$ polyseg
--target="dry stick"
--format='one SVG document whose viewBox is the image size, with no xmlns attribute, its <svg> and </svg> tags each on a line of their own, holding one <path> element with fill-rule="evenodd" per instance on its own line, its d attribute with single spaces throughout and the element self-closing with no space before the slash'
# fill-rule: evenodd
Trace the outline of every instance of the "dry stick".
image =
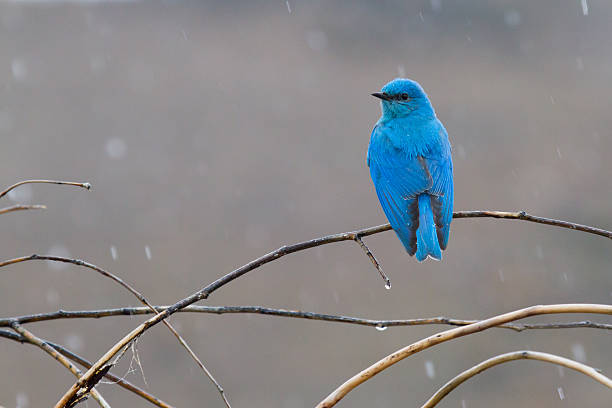
<svg viewBox="0 0 612 408">
<path fill-rule="evenodd" d="M 569 359 L 552 354 L 534 351 L 516 351 L 499 355 L 486 360 L 471 368 L 461 373 L 448 382 L 433 395 L 421 408 L 433 408 L 448 394 L 461 384 L 470 378 L 494 366 L 514 360 L 529 359 L 547 362 L 573 369 L 586 375 L 606 386 L 612 389 L 612 380 L 599 372 L 594 368 Z"/>
<path fill-rule="evenodd" d="M 71 371 L 78 379 L 82 372 L 67 359 L 46 343 L 24 328 L 18 322 L 14 322 L 11 326 L 13 330 L 14 330 L 22 336 L 25 341 L 40 348 L 51 356 L 70 371 Z M 110 406 L 98 391 L 92 388 L 91 394 L 101 407 L 106 408 L 110 408 Z"/>
<path fill-rule="evenodd" d="M 280 309 L 257 306 L 196 306 L 192 305 L 177 311 L 182 313 L 231 314 L 255 314 L 304 319 L 342 323 L 373 327 L 415 326 L 428 325 L 438 325 L 465 326 L 480 321 L 449 318 L 441 316 L 428 318 L 381 320 L 367 319 L 349 316 L 323 314 L 305 311 Z M 107 309 L 71 311 L 61 310 L 53 312 L 35 314 L 4 318 L 0 318 L 0 327 L 10 326 L 12 322 L 17 322 L 22 324 L 61 319 L 100 318 L 115 316 L 129 316 L 150 314 L 154 313 L 147 307 L 124 307 Z M 557 329 L 580 328 L 593 328 L 607 330 L 612 330 L 612 324 L 587 321 L 529 324 L 513 324 L 509 323 L 496 326 L 496 328 L 510 329 L 519 332 L 532 329 Z M 153 306 L 157 312 L 162 312 L 170 306 Z"/>
<path fill-rule="evenodd" d="M 0 199 L 4 196 L 9 192 L 17 187 L 25 184 L 42 183 L 46 184 L 67 185 L 81 187 L 90 190 L 91 188 L 91 184 L 87 182 L 81 183 L 77 182 L 73 182 L 52 180 L 26 180 L 14 184 L 6 189 L 0 193 Z"/>
<path fill-rule="evenodd" d="M 359 235 L 355 235 L 354 239 L 360 246 L 372 263 L 379 273 L 381 277 L 385 282 L 385 288 L 390 290 L 391 286 L 391 282 L 390 280 L 383 271 L 378 261 Z"/>
<path fill-rule="evenodd" d="M 245 274 L 265 264 L 280 258 L 288 254 L 331 243 L 352 240 L 357 236 L 362 237 L 371 235 L 390 230 L 391 226 L 387 224 L 368 228 L 352 232 L 334 234 L 291 245 L 286 245 L 256 259 L 229 273 L 189 296 L 179 301 L 164 311 L 141 324 L 127 334 L 101 357 L 64 395 L 56 404 L 55 408 L 62 408 L 74 398 L 84 385 L 91 381 L 96 371 L 109 362 L 112 357 L 119 352 L 122 348 L 151 327 L 177 311 L 198 301 L 206 298 L 217 289 Z M 453 218 L 487 217 L 517 219 L 572 229 L 603 236 L 612 239 L 612 232 L 593 227 L 556 220 L 528 215 L 523 211 L 514 213 L 494 211 L 467 211 L 454 213 Z"/>
<path fill-rule="evenodd" d="M 122 387 L 136 394 L 155 405 L 161 408 L 174 408 L 171 405 L 150 394 L 144 390 L 121 378 L 109 372 L 104 377 L 108 379 Z M 75 353 L 60 345 L 41 339 L 46 344 L 47 344 L 69 359 L 87 368 L 91 367 L 91 363 Z M 24 337 L 18 334 L 5 330 L 0 330 L 0 336 L 18 342 L 32 344 Z"/>
<path fill-rule="evenodd" d="M 25 205 L 17 204 L 19 205 L 9 206 L 11 207 L 0 208 L 0 215 L 3 214 L 11 212 L 26 210 L 39 209 L 46 209 L 46 205 Z"/>
<path fill-rule="evenodd" d="M 48 255 L 41 255 L 33 254 L 33 255 L 22 257 L 0 262 L 0 267 L 32 260 L 45 260 L 72 264 L 85 267 L 93 270 L 114 281 L 126 289 L 135 296 L 138 300 L 149 308 L 153 313 L 157 313 L 156 309 L 146 299 L 141 293 L 117 276 L 91 263 L 78 259 L 72 259 L 63 257 Z M 227 407 L 231 408 L 226 396 L 224 390 L 182 337 L 168 321 L 164 320 L 163 322 L 204 372 L 216 387 Z"/>
<path fill-rule="evenodd" d="M 531 316 L 544 314 L 575 313 L 612 314 L 612 305 L 594 304 L 558 304 L 556 305 L 538 305 L 503 314 L 465 326 L 448 330 L 428 337 L 396 351 L 355 375 L 344 383 L 318 404 L 316 408 L 328 408 L 333 406 L 356 387 L 392 365 L 410 356 L 440 343 L 488 329 L 495 326 Z"/>
</svg>

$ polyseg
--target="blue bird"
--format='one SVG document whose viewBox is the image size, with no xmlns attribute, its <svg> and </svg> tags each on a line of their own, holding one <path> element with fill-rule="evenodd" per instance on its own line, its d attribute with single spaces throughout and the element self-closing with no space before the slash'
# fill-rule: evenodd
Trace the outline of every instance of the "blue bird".
<svg viewBox="0 0 612 408">
<path fill-rule="evenodd" d="M 429 257 L 440 260 L 448 242 L 453 209 L 453 167 L 447 131 L 438 119 L 432 106 L 422 87 L 416 82 L 409 79 L 397 78 L 385 85 L 381 91 L 371 94 L 381 100 L 382 115 L 372 131 L 367 156 L 367 163 L 381 205 L 393 229 L 410 255 L 415 255 L 419 262 Z"/>
</svg>

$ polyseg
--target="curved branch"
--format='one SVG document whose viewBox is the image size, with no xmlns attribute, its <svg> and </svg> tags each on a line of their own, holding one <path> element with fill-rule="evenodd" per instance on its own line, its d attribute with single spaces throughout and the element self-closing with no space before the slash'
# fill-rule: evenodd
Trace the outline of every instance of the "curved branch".
<svg viewBox="0 0 612 408">
<path fill-rule="evenodd" d="M 129 382 L 109 372 L 105 374 L 105 378 L 106 378 L 120 386 L 136 394 L 155 405 L 161 408 L 173 408 L 172 406 Z M 62 346 L 43 339 L 39 339 L 44 343 L 48 345 L 67 358 L 87 368 L 91 368 L 91 363 L 85 359 Z M 17 342 L 32 344 L 26 338 L 19 334 L 11 332 L 7 330 L 0 330 L 0 336 Z"/>
<path fill-rule="evenodd" d="M 292 253 L 331 243 L 352 240 L 392 229 L 389 224 L 387 224 L 345 233 L 334 234 L 291 245 L 286 245 L 258 258 L 227 274 L 189 296 L 177 302 L 161 313 L 149 319 L 135 328 L 104 354 L 84 376 L 71 387 L 58 402 L 55 407 L 64 408 L 92 378 L 97 370 L 108 363 L 121 349 L 147 330 L 177 311 L 200 300 L 205 299 L 216 290 L 241 276 L 270 262 Z M 583 231 L 612 239 L 612 232 L 589 226 L 531 216 L 524 212 L 512 213 L 493 211 L 481 211 L 469 212 L 456 212 L 453 216 L 457 218 L 485 217 L 519 219 Z"/>
<path fill-rule="evenodd" d="M 77 182 L 73 182 L 52 180 L 25 180 L 14 184 L 10 186 L 0 193 L 0 199 L 4 196 L 9 192 L 14 189 L 22 185 L 27 184 L 41 183 L 46 184 L 67 185 L 80 187 L 89 190 L 91 189 L 91 184 L 87 182 L 81 183 Z"/>
<path fill-rule="evenodd" d="M 196 306 L 192 305 L 177 311 L 185 313 L 228 314 L 253 314 L 343 323 L 372 327 L 388 327 L 434 325 L 464 326 L 478 322 L 478 320 L 470 320 L 450 318 L 441 316 L 428 318 L 382 320 L 368 319 L 349 316 L 323 314 L 305 311 L 269 308 L 258 306 Z M 147 307 L 124 307 L 108 309 L 71 311 L 61 310 L 54 312 L 27 315 L 5 318 L 0 318 L 0 327 L 10 326 L 12 322 L 17 322 L 22 324 L 61 319 L 101 318 L 113 316 L 128 316 L 150 314 L 154 313 Z M 607 330 L 612 330 L 612 324 L 588 321 L 583 321 L 556 323 L 518 324 L 503 324 L 495 327 L 509 329 L 519 332 L 532 329 L 556 329 L 579 328 L 593 328 Z M 166 310 L 170 306 L 153 306 L 158 313 Z"/>
<path fill-rule="evenodd" d="M 64 257 L 48 255 L 41 255 L 33 254 L 33 255 L 11 259 L 6 261 L 0 262 L 0 267 L 33 260 L 43 260 L 50 261 L 73 264 L 78 266 L 82 266 L 95 271 L 119 284 L 131 293 L 153 313 L 158 313 L 153 305 L 150 304 L 142 294 L 119 277 L 91 263 L 78 259 L 73 259 Z M 167 320 L 163 320 L 164 324 L 177 339 L 200 368 L 206 375 L 217 389 L 227 408 L 231 408 L 226 396 L 225 391 L 188 344 L 176 330 Z"/>
<path fill-rule="evenodd" d="M 17 204 L 19 205 L 14 205 L 9 207 L 1 208 L 0 209 L 0 215 L 3 214 L 11 212 L 26 210 L 39 209 L 46 209 L 46 205 L 25 205 Z"/>
<path fill-rule="evenodd" d="M 516 351 L 499 355 L 486 360 L 461 373 L 448 382 L 435 393 L 421 408 L 433 408 L 448 394 L 468 379 L 494 366 L 511 361 L 523 359 L 528 359 L 542 361 L 566 367 L 582 373 L 601 383 L 609 388 L 612 388 L 612 380 L 591 367 L 581 363 L 562 357 L 546 353 L 534 351 Z"/>
<path fill-rule="evenodd" d="M 448 330 L 428 337 L 394 352 L 353 376 L 345 382 L 318 404 L 316 408 L 328 408 L 333 406 L 351 391 L 358 386 L 392 365 L 412 355 L 441 343 L 457 338 L 482 331 L 498 325 L 535 315 L 565 313 L 588 313 L 612 315 L 612 305 L 594 304 L 559 304 L 557 305 L 540 305 L 518 310 L 500 315 L 475 323 L 465 326 Z"/>
</svg>

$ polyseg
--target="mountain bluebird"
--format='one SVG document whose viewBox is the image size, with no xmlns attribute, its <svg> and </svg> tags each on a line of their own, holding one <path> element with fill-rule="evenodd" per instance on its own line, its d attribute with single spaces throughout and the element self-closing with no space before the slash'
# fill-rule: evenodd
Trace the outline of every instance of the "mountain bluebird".
<svg viewBox="0 0 612 408">
<path fill-rule="evenodd" d="M 384 86 L 381 91 L 371 95 L 381 99 L 382 115 L 376 124 L 372 132 L 367 155 L 367 163 L 381 205 L 393 229 L 410 255 L 416 255 L 417 261 L 422 261 L 429 257 L 440 260 L 442 256 L 441 251 L 447 248 L 453 209 L 453 176 L 451 150 L 447 132 L 436 116 L 433 107 L 421 86 L 416 82 L 409 79 L 397 78 Z"/>
</svg>

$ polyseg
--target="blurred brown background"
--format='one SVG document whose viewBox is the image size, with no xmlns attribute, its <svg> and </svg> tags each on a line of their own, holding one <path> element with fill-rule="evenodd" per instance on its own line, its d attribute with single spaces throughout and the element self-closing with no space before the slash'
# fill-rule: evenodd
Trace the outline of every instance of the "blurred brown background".
<svg viewBox="0 0 612 408">
<path fill-rule="evenodd" d="M 2 260 L 38 252 L 83 258 L 122 276 L 157 304 L 173 303 L 227 272 L 280 245 L 385 222 L 364 162 L 370 132 L 380 108 L 369 94 L 399 74 L 414 78 L 425 86 L 454 145 L 456 209 L 526 210 L 536 214 L 612 229 L 611 210 L 612 3 L 604 1 L 446 1 L 310 1 L 278 0 L 233 2 L 96 2 L 8 1 L 0 4 L 0 125 L 2 186 L 30 177 L 91 181 L 93 191 L 44 185 L 23 186 L 3 202 L 47 203 L 46 210 L 1 216 L 0 253 Z M 456 220 L 443 262 L 415 263 L 391 232 L 366 239 L 394 283 L 389 292 L 357 245 L 343 242 L 292 255 L 251 273 L 216 292 L 206 305 L 259 305 L 374 318 L 454 317 L 479 319 L 535 303 L 612 302 L 611 246 L 604 238 L 516 221 Z M 443 327 L 392 328 L 380 333 L 372 328 L 254 315 L 182 315 L 171 319 L 223 385 L 234 407 L 311 407 L 351 375 L 382 356 Z M 404 361 L 355 390 L 340 405 L 344 407 L 417 407 L 454 374 L 496 354 L 526 348 L 576 358 L 612 374 L 611 333 L 589 329 L 514 333 L 497 329 L 447 343 Z M 490 370 L 450 394 L 440 407 L 603 407 L 610 403 L 610 391 L 581 375 L 538 362 L 515 362 Z M 139 305 L 131 295 L 111 282 L 83 268 L 30 262 L 1 270 L 0 305 L 2 316 L 68 309 L 72 310 Z M 148 332 L 137 344 L 149 391 L 179 407 L 222 407 L 218 393 L 162 325 Z M 39 349 L 0 339 L 0 406 L 22 408 L 51 406 L 75 379 Z M 143 318 L 117 317 L 98 320 L 60 321 L 28 325 L 36 334 L 66 345 L 93 361 Z M 99 388 L 115 408 L 149 406 L 143 400 L 111 384 Z M 140 372 L 128 373 L 129 353 L 115 372 L 143 385 Z M 568 316 L 535 321 L 576 320 L 586 316 Z"/>
</svg>

